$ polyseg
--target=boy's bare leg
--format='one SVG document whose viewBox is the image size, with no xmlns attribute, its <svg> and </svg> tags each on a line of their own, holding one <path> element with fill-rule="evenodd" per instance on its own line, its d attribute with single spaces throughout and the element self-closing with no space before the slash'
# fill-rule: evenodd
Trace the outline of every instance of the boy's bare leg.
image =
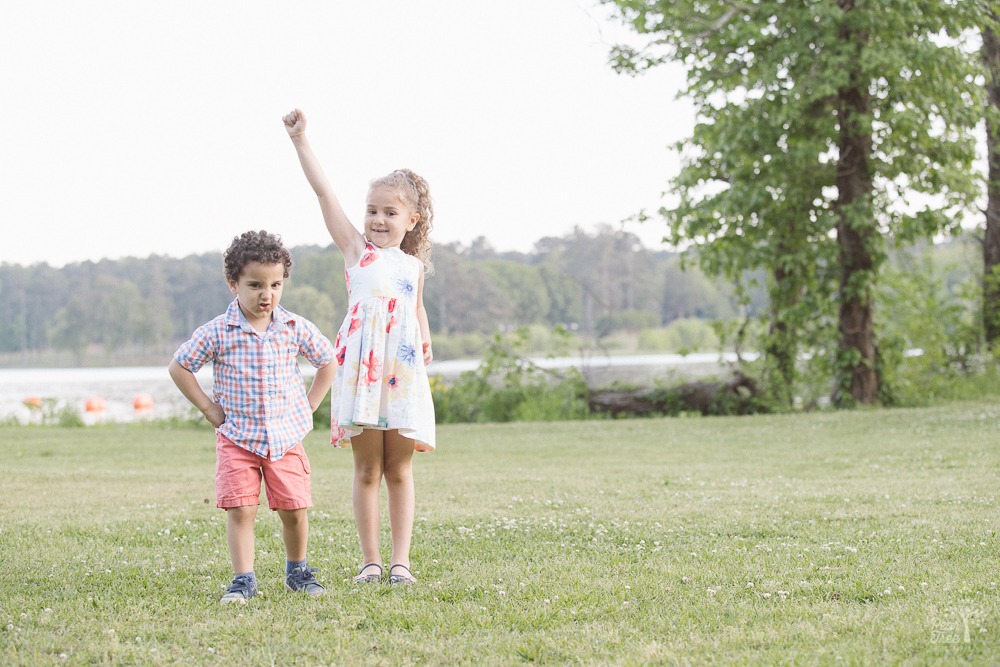
<svg viewBox="0 0 1000 667">
<path fill-rule="evenodd" d="M 240 574 L 254 571 L 254 524 L 257 511 L 257 505 L 251 505 L 227 509 L 227 542 L 231 558 L 234 574 Z"/>
<path fill-rule="evenodd" d="M 308 536 L 308 521 L 307 508 L 292 510 L 277 510 L 283 526 L 282 534 L 286 550 L 287 561 L 298 562 L 306 560 Z"/>
<path fill-rule="evenodd" d="M 286 549 L 285 586 L 290 591 L 306 593 L 311 596 L 322 596 L 326 591 L 325 587 L 317 581 L 314 573 L 316 569 L 308 565 L 306 561 L 308 534 L 308 519 L 306 507 L 294 510 L 278 510 L 283 526 L 282 534 Z"/>
</svg>

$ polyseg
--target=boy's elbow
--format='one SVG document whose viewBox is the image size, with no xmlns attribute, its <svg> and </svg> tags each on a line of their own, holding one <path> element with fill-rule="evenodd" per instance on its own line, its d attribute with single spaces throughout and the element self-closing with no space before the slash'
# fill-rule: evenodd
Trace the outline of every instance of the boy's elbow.
<svg viewBox="0 0 1000 667">
<path fill-rule="evenodd" d="M 184 377 L 185 374 L 192 374 L 189 370 L 180 365 L 174 358 L 168 365 L 168 374 L 175 380 Z"/>
</svg>

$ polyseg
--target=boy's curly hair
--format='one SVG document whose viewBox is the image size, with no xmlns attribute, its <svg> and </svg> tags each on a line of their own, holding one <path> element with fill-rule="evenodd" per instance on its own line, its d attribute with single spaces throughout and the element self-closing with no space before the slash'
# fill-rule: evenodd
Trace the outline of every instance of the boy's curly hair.
<svg viewBox="0 0 1000 667">
<path fill-rule="evenodd" d="M 370 181 L 370 190 L 379 187 L 387 187 L 395 190 L 401 200 L 421 216 L 413 230 L 407 232 L 400 244 L 401 250 L 420 259 L 428 273 L 433 273 L 433 266 L 430 260 L 430 252 L 432 244 L 429 234 L 433 226 L 434 211 L 427 181 L 409 169 L 398 169 L 385 176 Z"/>
<path fill-rule="evenodd" d="M 289 277 L 292 264 L 291 254 L 282 244 L 280 236 L 262 231 L 248 231 L 239 236 L 235 237 L 223 256 L 224 270 L 227 281 L 235 283 L 239 281 L 240 274 L 247 264 L 253 262 L 258 262 L 262 264 L 282 264 L 284 268 L 284 279 Z"/>
</svg>

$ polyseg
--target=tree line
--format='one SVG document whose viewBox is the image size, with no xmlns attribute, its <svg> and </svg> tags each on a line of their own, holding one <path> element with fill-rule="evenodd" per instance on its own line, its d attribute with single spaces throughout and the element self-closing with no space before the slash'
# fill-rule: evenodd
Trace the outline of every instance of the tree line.
<svg viewBox="0 0 1000 667">
<path fill-rule="evenodd" d="M 738 313 L 734 292 L 718 279 L 708 279 L 701 271 L 683 270 L 678 254 L 644 247 L 633 234 L 604 226 L 592 232 L 577 229 L 565 236 L 541 238 L 530 253 L 498 252 L 482 237 L 467 244 L 438 244 L 433 250 L 434 273 L 425 280 L 425 302 L 432 331 L 437 334 L 492 333 L 527 325 L 562 326 L 595 338 L 620 330 L 659 326 L 679 318 L 730 319 Z M 220 253 L 208 253 L 179 258 L 160 256 L 76 263 L 56 269 L 48 265 L 0 265 L 0 289 L 9 299 L 8 316 L 0 320 L 0 352 L 9 363 L 31 362 L 47 352 L 62 352 L 67 363 L 81 363 L 97 351 L 109 364 L 166 354 L 198 326 L 224 311 L 232 297 L 224 281 Z M 292 247 L 294 265 L 281 304 L 313 320 L 328 334 L 336 331 L 348 307 L 342 256 L 333 245 Z"/>
</svg>

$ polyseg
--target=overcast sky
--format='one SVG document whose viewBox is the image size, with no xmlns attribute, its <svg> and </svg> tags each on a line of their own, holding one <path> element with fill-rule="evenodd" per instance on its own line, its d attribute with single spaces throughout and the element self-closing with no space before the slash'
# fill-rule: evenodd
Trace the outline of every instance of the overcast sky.
<svg viewBox="0 0 1000 667">
<path fill-rule="evenodd" d="M 431 0 L 267 2 L 245 1 L 33 0 L 6 4 L 0 18 L 0 217 L 3 227 L 0 262 L 64 264 L 86 260 L 162 254 L 178 257 L 225 248 L 233 236 L 251 228 L 280 232 L 288 245 L 329 243 L 315 199 L 301 173 L 280 117 L 294 106 L 306 111 L 312 144 L 352 220 L 360 226 L 368 181 L 398 167 L 409 167 L 428 178 L 436 207 L 435 242 L 466 242 L 483 235 L 499 250 L 529 250 L 538 238 L 619 222 L 642 209 L 655 209 L 678 165 L 669 145 L 689 134 L 694 120 L 689 106 L 674 100 L 683 78 L 677 69 L 663 68 L 638 78 L 615 74 L 606 63 L 611 43 L 630 37 L 595 0 Z M 662 237 L 661 222 L 626 225 L 652 246 Z"/>
</svg>

